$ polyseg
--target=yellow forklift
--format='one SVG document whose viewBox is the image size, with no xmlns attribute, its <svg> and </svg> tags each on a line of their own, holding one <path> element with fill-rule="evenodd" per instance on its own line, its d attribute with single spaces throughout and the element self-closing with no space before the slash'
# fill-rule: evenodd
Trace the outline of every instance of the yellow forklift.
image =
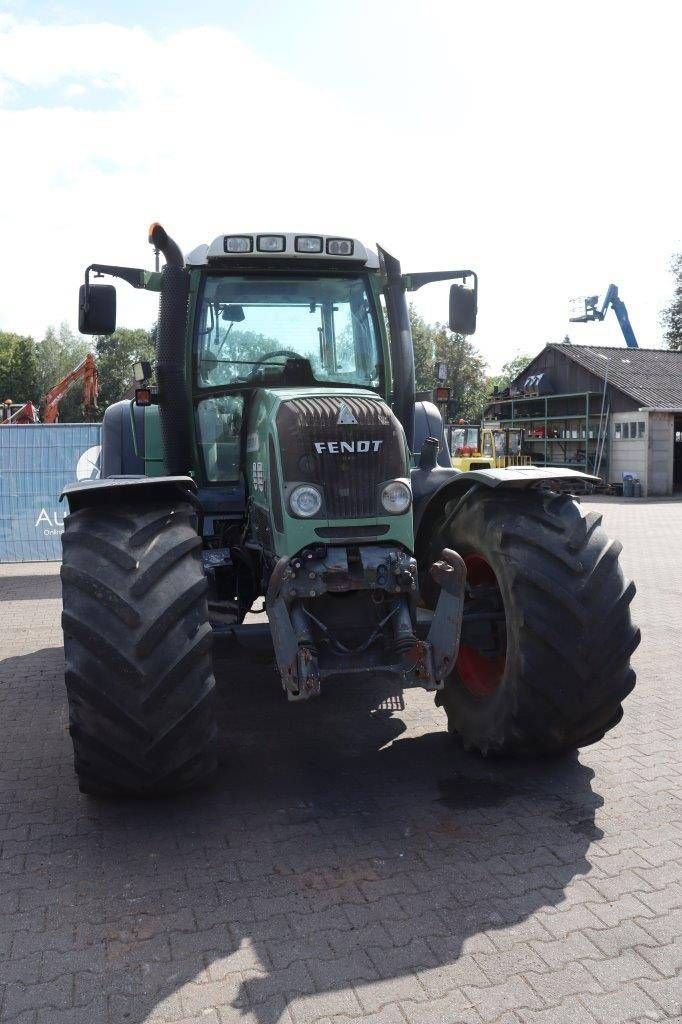
<svg viewBox="0 0 682 1024">
<path fill-rule="evenodd" d="M 462 421 L 445 426 L 450 455 L 453 467 L 465 472 L 475 469 L 485 469 L 506 468 L 510 466 L 531 466 L 531 457 L 522 454 L 523 430 L 516 428 L 501 428 L 498 423 L 478 424 L 468 424 Z"/>
</svg>

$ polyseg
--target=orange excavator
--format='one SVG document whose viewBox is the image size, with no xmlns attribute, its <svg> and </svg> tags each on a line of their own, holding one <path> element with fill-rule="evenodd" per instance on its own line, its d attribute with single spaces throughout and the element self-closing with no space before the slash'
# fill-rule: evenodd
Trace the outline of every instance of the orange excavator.
<svg viewBox="0 0 682 1024">
<path fill-rule="evenodd" d="M 78 366 L 72 370 L 46 393 L 43 401 L 44 409 L 43 422 L 47 424 L 56 423 L 59 418 L 59 404 L 71 385 L 79 379 L 83 380 L 83 401 L 84 419 L 89 422 L 93 421 L 97 406 L 97 399 L 99 391 L 97 370 L 95 358 L 92 353 L 88 353 Z"/>
<path fill-rule="evenodd" d="M 0 425 L 20 425 L 35 424 L 39 422 L 38 411 L 31 401 L 23 403 L 13 403 L 11 399 L 7 399 L 3 404 L 0 413 Z"/>
</svg>

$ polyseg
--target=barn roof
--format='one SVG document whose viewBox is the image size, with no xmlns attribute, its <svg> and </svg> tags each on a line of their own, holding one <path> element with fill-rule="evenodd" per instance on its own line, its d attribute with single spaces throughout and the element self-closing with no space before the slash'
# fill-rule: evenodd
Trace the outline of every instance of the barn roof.
<svg viewBox="0 0 682 1024">
<path fill-rule="evenodd" d="M 565 344 L 548 344 L 548 348 L 571 360 L 590 372 L 603 379 L 608 367 L 608 383 L 645 407 L 665 409 L 682 408 L 682 352 L 663 349 L 653 349 Z"/>
</svg>

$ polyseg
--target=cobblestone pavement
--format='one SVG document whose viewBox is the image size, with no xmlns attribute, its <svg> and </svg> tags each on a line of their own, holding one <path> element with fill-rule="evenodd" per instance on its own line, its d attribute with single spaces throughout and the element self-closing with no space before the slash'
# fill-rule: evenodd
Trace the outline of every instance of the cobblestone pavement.
<svg viewBox="0 0 682 1024">
<path fill-rule="evenodd" d="M 588 503 L 604 512 L 607 526 L 624 541 L 624 564 L 640 586 L 634 609 L 645 638 L 635 658 L 640 680 L 621 723 L 602 743 L 556 763 L 518 765 L 485 761 L 466 754 L 448 738 L 431 697 L 417 689 L 402 694 L 383 682 L 327 687 L 321 700 L 300 705 L 283 702 L 271 666 L 250 652 L 223 658 L 216 667 L 221 696 L 222 765 L 218 784 L 210 792 L 157 803 L 102 803 L 79 795 L 72 772 L 63 683 L 58 566 L 0 566 L 2 756 L 0 760 L 0 959 L 2 1020 L 33 1024 L 159 1024 L 172 1021 L 325 1024 L 456 1024 L 460 1022 L 582 1024 L 681 1019 L 679 971 L 681 957 L 680 696 L 682 581 L 682 503 Z"/>
</svg>

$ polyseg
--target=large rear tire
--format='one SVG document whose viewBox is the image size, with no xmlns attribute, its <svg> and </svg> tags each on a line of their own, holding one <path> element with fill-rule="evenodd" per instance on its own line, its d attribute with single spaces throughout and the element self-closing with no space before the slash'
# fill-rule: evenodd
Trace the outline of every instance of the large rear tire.
<svg viewBox="0 0 682 1024">
<path fill-rule="evenodd" d="M 445 544 L 463 555 L 468 571 L 468 587 L 459 657 L 455 669 L 435 699 L 447 712 L 449 730 L 459 735 L 466 746 L 489 752 L 531 756 L 553 754 L 596 742 L 623 717 L 621 703 L 634 686 L 635 678 L 629 659 L 639 642 L 639 630 L 631 623 L 630 604 L 635 592 L 634 584 L 625 581 L 617 560 L 622 546 L 607 537 L 601 526 L 601 515 L 592 511 L 584 516 L 570 495 L 527 491 L 477 492 L 466 499 L 445 536 Z"/>
<path fill-rule="evenodd" d="M 181 499 L 118 505 L 114 499 L 105 507 L 81 509 L 65 517 L 62 572 L 64 645 L 69 716 L 76 771 L 81 791 L 92 794 L 154 796 L 176 792 L 208 782 L 216 767 L 215 686 L 211 661 L 212 637 L 205 596 L 207 585 L 201 562 L 201 541 L 196 531 L 196 516 L 192 505 Z"/>
</svg>

